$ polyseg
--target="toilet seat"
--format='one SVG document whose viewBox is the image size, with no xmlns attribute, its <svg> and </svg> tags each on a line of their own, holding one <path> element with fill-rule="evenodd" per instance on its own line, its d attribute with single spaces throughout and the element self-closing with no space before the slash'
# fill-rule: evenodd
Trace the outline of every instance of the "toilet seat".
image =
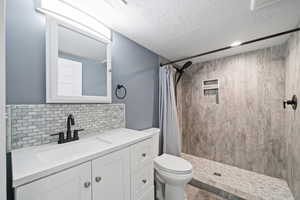
<svg viewBox="0 0 300 200">
<path fill-rule="evenodd" d="M 193 173 L 192 172 L 192 165 L 187 161 L 183 159 L 182 158 L 167 154 L 164 154 L 154 159 L 154 167 L 158 170 L 159 170 L 173 174 L 184 175 Z"/>
</svg>

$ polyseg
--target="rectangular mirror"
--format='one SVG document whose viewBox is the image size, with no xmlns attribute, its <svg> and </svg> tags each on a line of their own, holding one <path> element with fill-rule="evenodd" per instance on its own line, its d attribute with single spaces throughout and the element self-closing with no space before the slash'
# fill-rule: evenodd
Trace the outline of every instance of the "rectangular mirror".
<svg viewBox="0 0 300 200">
<path fill-rule="evenodd" d="M 110 41 L 92 34 L 85 30 L 81 30 L 69 24 L 66 24 L 55 19 L 48 17 L 47 20 L 47 97 L 47 103 L 111 103 L 111 54 Z"/>
</svg>

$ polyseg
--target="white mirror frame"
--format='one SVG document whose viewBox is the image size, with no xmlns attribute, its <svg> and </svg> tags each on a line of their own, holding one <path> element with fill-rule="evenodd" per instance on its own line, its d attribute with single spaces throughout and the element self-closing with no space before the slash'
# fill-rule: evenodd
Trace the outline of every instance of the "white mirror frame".
<svg viewBox="0 0 300 200">
<path fill-rule="evenodd" d="M 46 19 L 47 23 L 46 38 L 46 102 L 49 103 L 111 103 L 112 101 L 111 92 L 112 78 L 111 71 L 112 73 L 111 54 L 111 41 L 104 38 L 99 37 L 86 31 L 80 30 L 79 28 L 49 16 L 47 16 Z M 61 25 L 65 27 L 88 36 L 94 39 L 107 44 L 107 96 L 58 96 L 57 89 L 57 80 L 58 58 L 58 26 Z"/>
</svg>

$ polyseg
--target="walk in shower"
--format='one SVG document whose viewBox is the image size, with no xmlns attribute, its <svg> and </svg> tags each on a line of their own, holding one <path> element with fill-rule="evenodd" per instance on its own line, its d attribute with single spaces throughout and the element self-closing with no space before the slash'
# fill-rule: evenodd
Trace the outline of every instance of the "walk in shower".
<svg viewBox="0 0 300 200">
<path fill-rule="evenodd" d="M 289 35 L 284 43 L 277 44 L 252 51 L 242 53 L 237 50 L 232 55 L 202 62 L 193 61 L 193 65 L 185 70 L 177 89 L 177 106 L 180 126 L 182 134 L 182 151 L 187 154 L 236 167 L 260 174 L 281 179 L 286 181 L 296 200 L 300 198 L 300 110 L 295 108 L 295 100 L 292 95 L 300 96 L 300 32 L 295 32 Z M 203 183 L 201 188 L 189 188 L 190 200 L 197 199 L 206 199 L 210 200 L 221 199 L 231 199 L 225 195 L 226 191 L 218 191 L 218 187 L 210 189 Z M 221 179 L 223 175 L 216 172 L 216 176 Z M 243 198 L 233 195 L 235 199 Z M 248 187 L 254 187 L 251 183 Z"/>
</svg>

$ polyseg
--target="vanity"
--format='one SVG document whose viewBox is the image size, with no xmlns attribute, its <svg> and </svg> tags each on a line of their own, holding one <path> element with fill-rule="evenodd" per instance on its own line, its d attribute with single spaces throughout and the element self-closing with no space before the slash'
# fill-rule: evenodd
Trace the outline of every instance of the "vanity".
<svg viewBox="0 0 300 200">
<path fill-rule="evenodd" d="M 14 134 L 19 136 L 20 145 L 41 145 L 12 150 L 12 166 L 13 186 L 16 200 L 98 200 L 102 199 L 111 200 L 154 200 L 153 159 L 158 149 L 154 139 L 155 131 L 137 131 L 118 127 L 125 127 L 125 114 L 123 106 L 113 106 L 104 108 L 103 104 L 112 104 L 112 84 L 111 39 L 84 25 L 75 23 L 69 20 L 63 20 L 46 14 L 46 105 L 34 106 L 35 111 L 22 113 L 17 120 L 11 120 L 19 123 L 18 127 L 25 125 L 22 129 L 13 126 Z M 77 117 L 80 125 L 89 133 L 79 138 L 78 133 L 81 129 L 73 130 L 75 135 L 71 137 L 71 125 L 75 125 L 74 118 L 71 113 Z M 64 126 L 65 115 L 69 115 L 67 122 L 68 126 L 66 137 L 64 132 L 55 133 L 63 130 Z M 19 112 L 13 112 L 12 116 L 17 117 Z M 52 142 L 58 136 L 57 140 L 60 144 Z M 108 131 L 111 127 L 118 128 Z M 31 110 L 32 108 L 22 110 Z M 15 109 L 19 109 L 18 105 Z"/>
<path fill-rule="evenodd" d="M 77 141 L 64 144 L 54 144 L 54 143 L 12 151 L 13 180 L 13 184 L 16 200 L 64 200 L 68 199 L 77 200 L 105 199 L 114 200 L 154 200 L 153 167 L 153 159 L 156 153 L 154 135 L 154 131 L 138 131 L 122 128 L 112 130 L 99 134 L 91 134 Z"/>
</svg>

